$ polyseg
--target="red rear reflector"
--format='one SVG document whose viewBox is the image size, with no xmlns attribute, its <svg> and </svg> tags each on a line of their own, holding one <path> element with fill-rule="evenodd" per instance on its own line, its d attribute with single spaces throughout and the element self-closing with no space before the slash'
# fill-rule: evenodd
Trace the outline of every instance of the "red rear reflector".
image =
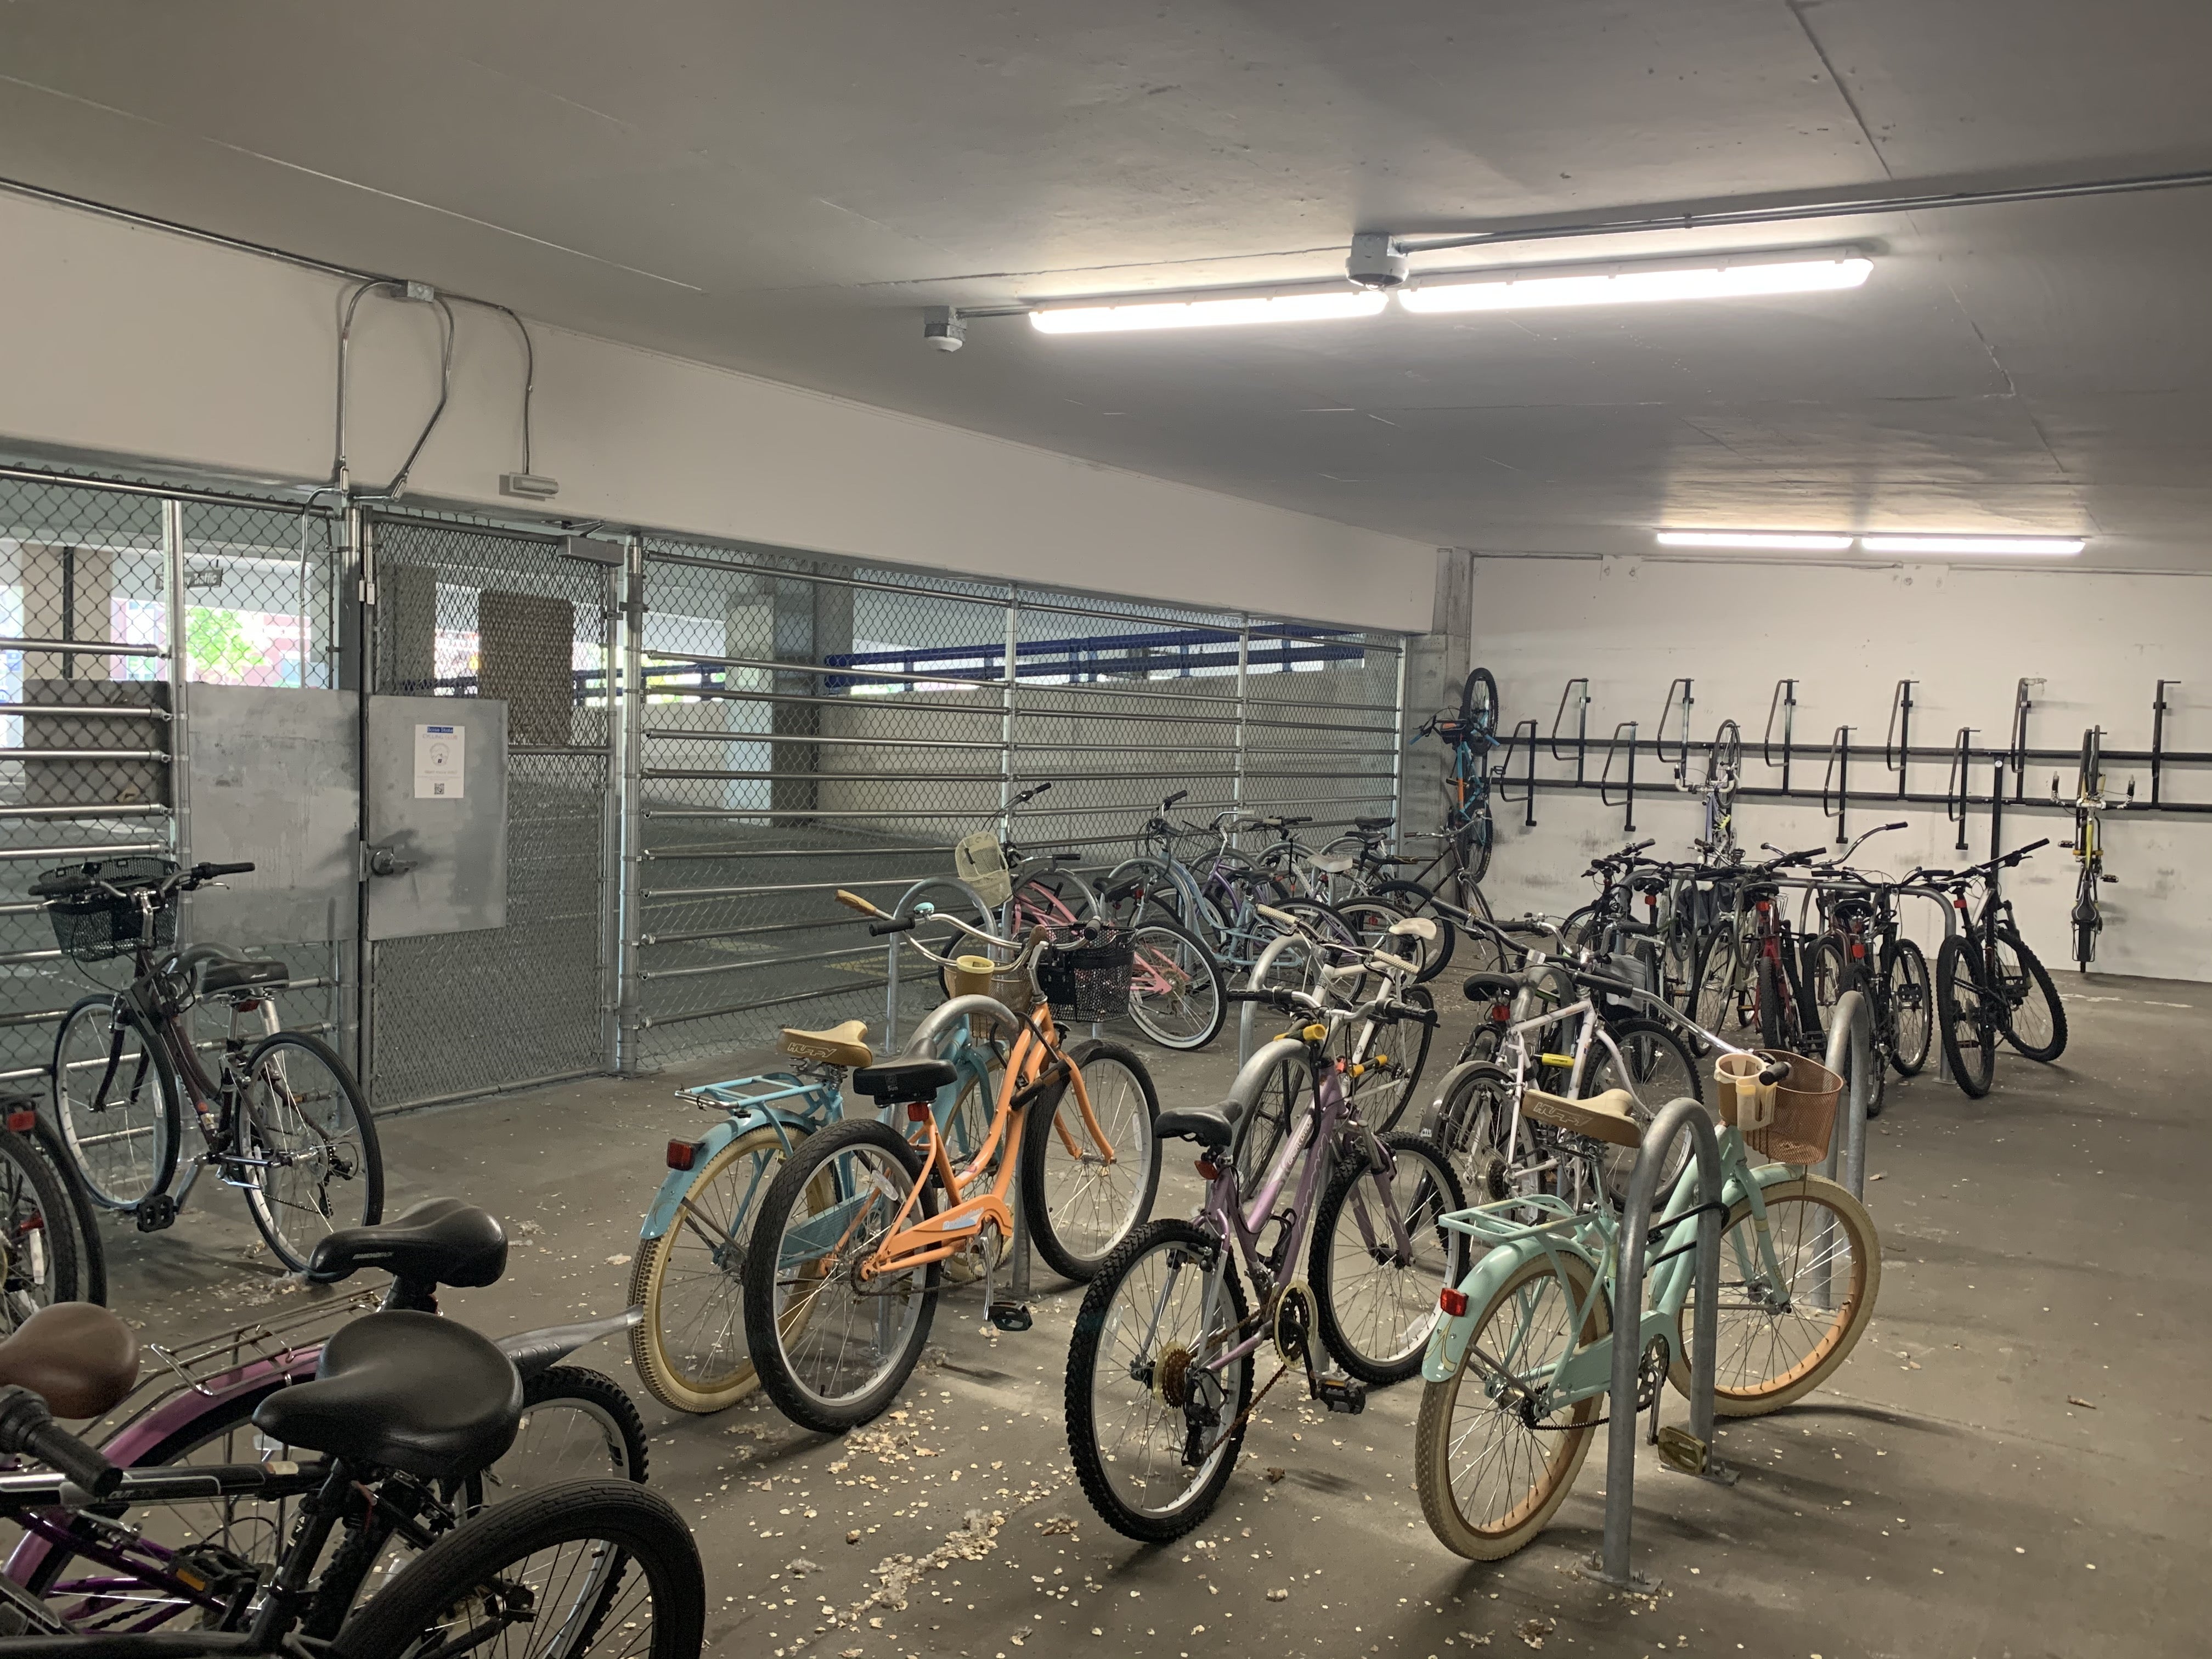
<svg viewBox="0 0 2212 1659">
<path fill-rule="evenodd" d="M 926 1122 L 930 1119 L 932 1112 L 931 1103 L 925 1102 L 910 1103 L 907 1108 L 907 1116 L 910 1121 L 917 1123 Z"/>
<path fill-rule="evenodd" d="M 1439 1307 L 1446 1316 L 1455 1317 L 1462 1316 L 1468 1311 L 1468 1301 L 1464 1292 L 1457 1289 L 1447 1287 L 1439 1292 Z"/>
<path fill-rule="evenodd" d="M 1202 1158 L 1195 1161 L 1194 1166 L 1197 1171 L 1202 1177 L 1210 1182 L 1218 1179 L 1221 1172 L 1218 1165 L 1209 1158 Z"/>
<path fill-rule="evenodd" d="M 1863 959 L 1867 953 L 1864 945 L 1855 940 L 1850 946 L 1850 955 L 1855 959 Z"/>
<path fill-rule="evenodd" d="M 1492 1022 L 1502 1024 L 1509 1023 L 1510 1017 L 1510 1005 L 1504 1003 L 1493 1004 L 1491 1014 Z"/>
<path fill-rule="evenodd" d="M 698 1148 L 696 1144 L 672 1139 L 666 1145 L 666 1163 L 669 1169 L 678 1170 L 690 1170 L 694 1167 Z"/>
<path fill-rule="evenodd" d="M 9 1112 L 7 1118 L 7 1127 L 10 1131 L 20 1133 L 28 1133 L 34 1128 L 37 1121 L 37 1115 L 34 1109 L 27 1109 Z"/>
</svg>

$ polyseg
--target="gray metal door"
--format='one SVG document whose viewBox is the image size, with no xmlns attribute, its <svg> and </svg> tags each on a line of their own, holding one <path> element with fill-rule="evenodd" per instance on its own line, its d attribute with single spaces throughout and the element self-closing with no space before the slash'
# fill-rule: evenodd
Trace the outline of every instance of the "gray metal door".
<svg viewBox="0 0 2212 1659">
<path fill-rule="evenodd" d="M 562 557 L 563 540 L 390 517 L 369 525 L 374 698 L 494 700 L 507 708 L 504 925 L 373 940 L 370 954 L 369 1067 L 373 1103 L 381 1110 L 605 1070 L 610 1056 L 606 865 L 611 811 L 607 661 L 609 578 L 605 568 Z"/>
</svg>

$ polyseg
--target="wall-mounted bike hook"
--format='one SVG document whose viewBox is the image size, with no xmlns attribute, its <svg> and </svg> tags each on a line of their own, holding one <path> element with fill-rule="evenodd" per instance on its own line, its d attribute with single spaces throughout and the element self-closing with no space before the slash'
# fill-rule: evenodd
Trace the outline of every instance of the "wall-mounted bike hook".
<svg viewBox="0 0 2212 1659">
<path fill-rule="evenodd" d="M 1908 797 L 1907 771 L 1910 759 L 1910 726 L 1913 706 L 1912 689 L 1918 682 L 1906 678 L 1896 683 L 1884 748 L 1884 768 L 1897 774 L 1899 799 Z"/>
<path fill-rule="evenodd" d="M 1762 758 L 1769 767 L 1779 766 L 1781 775 L 1780 789 L 1785 793 L 1790 790 L 1790 770 L 1798 680 L 1789 678 L 1777 681 L 1762 742 Z M 1781 720 L 1781 761 L 1776 762 L 1773 747 L 1778 713 Z"/>
<path fill-rule="evenodd" d="M 1565 686 L 1548 743 L 1553 760 L 1564 763 L 1571 757 L 1559 750 L 1560 732 L 1571 699 L 1576 703 L 1577 728 L 1574 738 L 1575 783 L 1579 787 L 1585 782 L 1588 712 L 1591 701 L 1587 677 L 1571 678 Z"/>
<path fill-rule="evenodd" d="M 1686 787 L 1686 780 L 1680 777 L 1680 769 L 1686 767 L 1689 744 L 1691 714 L 1694 702 L 1692 678 L 1680 676 L 1670 683 L 1660 721 L 1655 728 L 1654 755 L 1662 763 L 1677 768 L 1677 783 Z M 1679 707 L 1680 720 L 1675 754 L 1670 757 L 1666 751 L 1668 726 Z"/>
<path fill-rule="evenodd" d="M 1538 722 L 1532 717 L 1519 721 L 1505 742 L 1496 773 L 1496 794 L 1500 802 L 1516 805 L 1517 799 L 1510 794 L 1509 776 L 1516 751 L 1526 753 L 1526 773 L 1521 782 L 1524 793 L 1517 801 L 1524 805 L 1524 827 L 1532 829 L 1536 826 L 1533 805 L 1538 781 L 1536 763 Z"/>
<path fill-rule="evenodd" d="M 1638 723 L 1633 720 L 1619 722 L 1609 743 L 1599 785 L 1601 804 L 1609 806 L 1622 806 L 1625 810 L 1624 833 L 1633 834 L 1636 830 L 1634 820 L 1635 771 Z M 1626 757 L 1622 794 L 1618 801 L 1612 797 L 1613 758 L 1616 753 L 1625 746 Z M 1627 734 L 1624 746 L 1622 733 Z"/>
<path fill-rule="evenodd" d="M 2153 711 L 2154 715 L 2149 766 L 2150 785 L 2148 804 L 2153 806 L 2160 805 L 2161 796 L 2161 775 L 2164 751 L 2164 730 L 2166 717 L 2171 708 L 2166 697 L 2167 688 L 2178 686 L 2184 683 L 2178 680 L 2159 679 L 2155 686 Z"/>
<path fill-rule="evenodd" d="M 1946 787 L 1945 818 L 1958 826 L 1954 851 L 1965 851 L 1968 847 L 1966 827 L 1970 784 L 1969 769 L 1972 757 L 1972 739 L 1975 728 L 1961 726 L 1957 734 Z"/>
<path fill-rule="evenodd" d="M 2009 763 L 2014 777 L 2014 799 L 2024 801 L 2026 767 L 2027 761 L 2027 728 L 2029 714 L 2034 704 L 2034 696 L 2047 683 L 2045 678 L 2022 677 L 2016 684 Z"/>
<path fill-rule="evenodd" d="M 1828 755 L 1821 793 L 1821 811 L 1824 817 L 1833 817 L 1836 825 L 1836 842 L 1840 845 L 1847 841 L 1845 823 L 1848 799 L 1848 768 L 1850 755 L 1850 726 L 1845 725 L 1836 727 Z M 1832 812 L 1829 803 L 1833 800 Z"/>
</svg>

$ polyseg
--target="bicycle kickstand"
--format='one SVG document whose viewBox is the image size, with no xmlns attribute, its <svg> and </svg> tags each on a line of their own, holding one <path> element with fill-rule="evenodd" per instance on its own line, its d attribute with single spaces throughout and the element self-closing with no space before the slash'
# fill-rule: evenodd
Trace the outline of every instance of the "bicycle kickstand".
<svg viewBox="0 0 2212 1659">
<path fill-rule="evenodd" d="M 1026 1301 L 1012 1297 L 1001 1300 L 996 1295 L 995 1282 L 1000 1252 L 995 1249 L 985 1252 L 985 1276 L 986 1326 L 1003 1332 L 1016 1333 L 1028 1330 L 1033 1326 L 1033 1316 Z M 1017 1273 L 1016 1291 L 1022 1288 L 1018 1282 L 1024 1275 Z"/>
</svg>

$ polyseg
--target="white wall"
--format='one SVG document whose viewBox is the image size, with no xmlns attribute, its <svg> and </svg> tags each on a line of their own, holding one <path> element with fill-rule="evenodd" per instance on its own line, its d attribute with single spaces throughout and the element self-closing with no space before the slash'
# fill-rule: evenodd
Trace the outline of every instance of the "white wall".
<svg viewBox="0 0 2212 1659">
<path fill-rule="evenodd" d="M 1293 617 L 1410 630 L 1427 626 L 1434 554 L 1428 547 L 539 325 L 534 469 L 561 480 L 560 514 L 1085 589 L 1235 607 L 1260 605 Z M 0 191 L 0 441 L 85 450 L 288 482 L 325 480 L 332 454 L 337 280 L 271 260 Z M 461 307 L 454 399 L 413 476 L 414 495 L 504 507 L 496 477 L 520 466 L 520 344 L 504 318 Z M 372 298 L 357 326 L 351 455 L 356 483 L 374 488 L 395 471 L 435 398 L 437 334 L 429 308 Z"/>
<path fill-rule="evenodd" d="M 2148 750 L 2154 682 L 2178 678 L 2165 732 L 2167 749 L 2212 749 L 2212 579 L 1929 565 L 1871 568 L 1651 561 L 1478 557 L 1472 599 L 1473 659 L 1498 675 L 1504 724 L 1534 716 L 1547 736 L 1567 679 L 1589 677 L 1593 778 L 1607 735 L 1626 719 L 1652 737 L 1671 678 L 1694 678 L 1693 738 L 1706 740 L 1723 717 L 1738 720 L 1747 734 L 1747 784 L 1779 781 L 1756 755 L 1776 679 L 1799 679 L 1794 782 L 1820 787 L 1826 749 L 1837 725 L 1878 750 L 1897 679 L 1915 678 L 1914 744 L 1948 746 L 1962 724 L 1977 727 L 1977 744 L 2005 746 L 2018 678 L 2045 677 L 2029 726 L 2030 746 L 2076 751 L 2085 726 L 2103 725 L 2107 749 Z M 2212 817 L 2107 814 L 2106 917 L 2096 971 L 2212 981 Z M 1589 793 L 1539 791 L 1535 830 L 1522 830 L 1521 808 L 1500 807 L 1502 836 L 1488 890 L 1499 910 L 1571 909 L 1594 890 L 1577 875 L 1593 855 L 1623 844 L 1622 813 Z M 2052 838 L 2008 880 L 2027 939 L 2071 990 L 2069 925 L 2078 869 L 2056 842 L 2071 836 L 2071 813 L 2007 808 L 2003 845 Z M 1897 785 L 1877 762 L 1853 767 L 1850 833 L 1902 817 L 1911 828 L 1870 841 L 1862 858 L 1900 873 L 1916 864 L 1949 866 L 1989 857 L 1989 814 L 1974 810 L 1963 854 L 1940 810 L 1885 808 L 1875 793 Z M 1684 852 L 1699 822 L 1694 797 L 1673 795 L 1667 769 L 1640 757 L 1636 837 L 1657 836 L 1659 854 Z M 1815 805 L 1746 800 L 1738 806 L 1739 840 L 1796 848 L 1833 841 Z M 2212 773 L 2168 769 L 2167 798 L 2212 801 Z M 2069 802 L 2076 769 L 2070 763 L 2031 769 L 2028 796 L 2048 798 L 2054 770 Z M 1913 792 L 1942 794 L 1948 768 L 1933 761 L 1913 768 Z M 2146 767 L 2108 765 L 2108 788 L 2134 775 L 2148 799 Z M 1571 775 L 1544 757 L 1539 776 Z M 1987 793 L 1989 769 L 1978 766 L 1974 789 Z"/>
</svg>

